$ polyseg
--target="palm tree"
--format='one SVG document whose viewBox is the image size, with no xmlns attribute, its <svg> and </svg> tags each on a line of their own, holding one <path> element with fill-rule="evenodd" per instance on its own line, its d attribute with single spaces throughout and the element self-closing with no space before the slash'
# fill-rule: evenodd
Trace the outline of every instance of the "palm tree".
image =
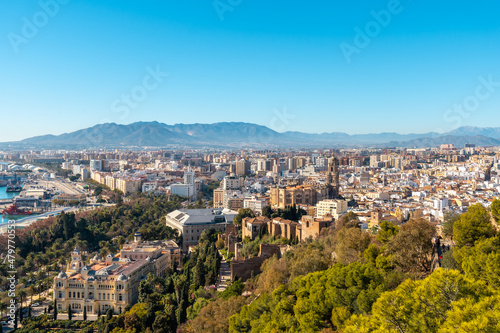
<svg viewBox="0 0 500 333">
<path fill-rule="evenodd" d="M 18 293 L 18 295 L 20 299 L 20 307 L 22 307 L 23 303 L 23 299 L 27 296 L 27 292 L 23 289 L 21 289 Z"/>
<path fill-rule="evenodd" d="M 36 294 L 35 286 L 33 284 L 31 285 L 30 285 L 29 289 L 29 293 L 31 297 L 31 303 L 29 304 L 33 304 L 33 295 Z"/>
<path fill-rule="evenodd" d="M 8 304 L 6 302 L 2 301 L 0 301 L 0 317 L 4 318 L 3 317 L 3 313 L 6 309 L 7 311 L 7 308 Z"/>
</svg>

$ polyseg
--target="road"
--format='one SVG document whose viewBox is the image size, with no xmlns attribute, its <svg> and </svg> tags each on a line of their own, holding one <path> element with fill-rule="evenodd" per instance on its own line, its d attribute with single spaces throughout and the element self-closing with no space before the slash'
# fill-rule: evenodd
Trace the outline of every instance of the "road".
<svg viewBox="0 0 500 333">
<path fill-rule="evenodd" d="M 40 187 L 47 189 L 55 188 L 59 191 L 71 195 L 79 195 L 86 194 L 85 191 L 77 187 L 73 184 L 57 179 L 52 180 L 41 180 L 36 183 L 38 184 L 26 184 L 25 189 L 37 189 Z"/>
</svg>

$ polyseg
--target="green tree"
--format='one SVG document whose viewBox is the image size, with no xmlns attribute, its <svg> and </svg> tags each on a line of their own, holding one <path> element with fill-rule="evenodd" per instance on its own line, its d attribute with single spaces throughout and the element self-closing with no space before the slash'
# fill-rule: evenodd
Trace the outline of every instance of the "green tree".
<svg viewBox="0 0 500 333">
<path fill-rule="evenodd" d="M 87 306 L 84 305 L 83 312 L 83 320 L 86 321 L 87 319 Z"/>
<path fill-rule="evenodd" d="M 460 214 L 459 214 L 455 212 L 448 212 L 444 215 L 443 230 L 443 235 L 448 238 L 452 238 L 453 236 L 453 229 L 454 223 L 460 219 Z"/>
<path fill-rule="evenodd" d="M 377 233 L 377 238 L 380 242 L 384 244 L 388 242 L 398 233 L 399 229 L 399 227 L 390 222 L 383 220 L 380 224 L 380 228 L 378 232 Z"/>
<path fill-rule="evenodd" d="M 57 320 L 58 313 L 57 300 L 56 298 L 54 301 L 54 312 L 53 317 L 54 315 L 54 320 Z"/>
<path fill-rule="evenodd" d="M 110 308 L 106 311 L 106 321 L 108 322 L 112 319 L 113 315 L 113 310 L 114 309 Z"/>
<path fill-rule="evenodd" d="M 271 207 L 269 206 L 264 206 L 262 209 L 262 216 L 264 216 L 268 218 L 271 218 L 272 214 L 274 213 Z"/>
<path fill-rule="evenodd" d="M 411 273 L 424 274 L 430 272 L 431 268 L 433 248 L 432 238 L 435 234 L 435 229 L 434 225 L 424 219 L 412 219 L 408 222 L 400 227 L 399 231 L 387 245 L 387 249 L 388 253 L 392 254 L 393 262 L 405 272 Z"/>
<path fill-rule="evenodd" d="M 358 217 L 354 212 L 350 211 L 348 213 L 344 215 L 337 221 L 336 226 L 337 228 L 344 227 L 350 228 L 353 227 L 359 227 L 360 225 L 360 221 Z"/>
<path fill-rule="evenodd" d="M 243 218 L 250 217 L 252 218 L 256 216 L 250 208 L 240 208 L 237 215 L 235 217 L 234 216 L 233 223 L 237 225 L 241 225 L 242 221 Z"/>
<path fill-rule="evenodd" d="M 500 332 L 500 295 L 497 294 L 489 297 L 484 297 L 475 302 L 469 298 L 463 298 L 453 303 L 453 307 L 447 314 L 447 318 L 441 327 L 440 332 L 444 333 L 449 332 Z"/>
<path fill-rule="evenodd" d="M 491 207 L 491 211 L 492 215 L 496 222 L 499 222 L 500 220 L 500 201 L 497 197 L 492 203 L 490 207 Z"/>
<path fill-rule="evenodd" d="M 101 194 L 103 190 L 102 186 L 96 186 L 94 190 L 94 196 L 98 196 L 101 195 Z"/>
<path fill-rule="evenodd" d="M 68 315 L 68 320 L 72 320 L 73 316 L 73 312 L 71 306 L 68 307 L 68 313 L 67 311 Z"/>
<path fill-rule="evenodd" d="M 193 332 L 203 332 L 226 333 L 229 331 L 229 321 L 230 317 L 237 314 L 246 302 L 245 297 L 239 296 L 235 296 L 225 300 L 220 298 L 213 302 L 211 302 L 206 306 L 202 308 L 199 314 L 192 322 L 192 328 Z"/>
<path fill-rule="evenodd" d="M 201 286 L 205 286 L 205 280 L 206 274 L 204 262 L 204 258 L 200 257 L 198 257 L 193 273 L 194 275 L 194 282 L 195 288 L 197 288 Z"/>
<path fill-rule="evenodd" d="M 349 264 L 360 260 L 363 256 L 364 251 L 367 249 L 371 241 L 372 236 L 369 233 L 365 232 L 358 228 L 352 227 L 342 227 L 339 231 L 337 235 L 337 243 L 335 247 L 336 258 L 337 262 L 345 264 Z"/>
<path fill-rule="evenodd" d="M 453 226 L 453 239 L 458 246 L 473 246 L 476 241 L 493 236 L 494 231 L 490 219 L 490 213 L 480 204 L 476 204 L 469 207 L 467 212 L 461 215 L 460 219 L 456 221 Z"/>
<path fill-rule="evenodd" d="M 487 284 L 496 288 L 500 288 L 500 238 L 499 236 L 477 241 L 473 247 L 465 246 L 461 248 L 454 247 L 453 251 L 453 255 L 459 265 L 467 276 L 479 280 L 483 281 Z"/>
<path fill-rule="evenodd" d="M 448 316 L 450 310 L 452 310 L 457 301 L 464 300 L 472 304 L 479 298 L 492 295 L 482 284 L 467 278 L 455 270 L 438 269 L 425 279 L 420 281 L 406 280 L 394 290 L 382 294 L 373 305 L 371 316 L 365 315 L 355 315 L 346 322 L 343 332 L 349 333 L 358 332 L 437 332 Z"/>
</svg>

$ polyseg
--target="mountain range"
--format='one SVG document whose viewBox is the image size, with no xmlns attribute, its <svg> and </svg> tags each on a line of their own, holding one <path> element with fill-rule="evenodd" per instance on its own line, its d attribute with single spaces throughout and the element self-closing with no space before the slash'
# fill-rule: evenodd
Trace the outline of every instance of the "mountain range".
<svg viewBox="0 0 500 333">
<path fill-rule="evenodd" d="M 126 125 L 111 123 L 99 124 L 92 127 L 58 135 L 45 135 L 28 138 L 20 141 L 0 143 L 0 147 L 21 148 L 87 148 L 106 147 L 111 148 L 132 147 L 203 148 L 238 148 L 249 147 L 267 149 L 273 148 L 354 147 L 403 147 L 412 148 L 433 147 L 446 143 L 450 143 L 462 148 L 467 142 L 481 146 L 500 146 L 500 128 L 486 127 L 461 127 L 447 133 L 401 134 L 392 132 L 375 134 L 357 134 L 351 135 L 340 132 L 336 132 L 315 134 L 291 131 L 279 133 L 265 126 L 250 123 L 238 122 L 222 122 L 210 124 L 178 124 L 172 125 L 156 122 L 137 122 Z"/>
</svg>

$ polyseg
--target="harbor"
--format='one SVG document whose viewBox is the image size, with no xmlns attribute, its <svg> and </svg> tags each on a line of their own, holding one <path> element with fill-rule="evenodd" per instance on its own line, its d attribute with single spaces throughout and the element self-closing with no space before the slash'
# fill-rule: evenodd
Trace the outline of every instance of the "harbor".
<svg viewBox="0 0 500 333">
<path fill-rule="evenodd" d="M 1 186 L 0 189 L 0 211 L 7 208 L 12 205 L 12 201 L 15 197 L 19 195 L 19 192 L 7 192 L 7 187 L 5 186 Z M 0 225 L 7 223 L 9 219 L 19 220 L 22 216 L 4 216 L 3 213 L 0 217 Z"/>
<path fill-rule="evenodd" d="M 23 165 L 19 170 L 14 164 L 9 165 L 10 170 L 0 175 L 0 233 L 5 232 L 8 225 L 13 225 L 17 228 L 24 228 L 37 221 L 58 215 L 63 211 L 77 211 L 81 209 L 82 204 L 86 207 L 86 194 L 84 190 L 53 176 L 52 177 L 46 172 L 39 172 L 28 174 L 19 174 L 21 169 L 29 168 L 35 170 L 34 166 L 28 165 Z M 78 201 L 79 208 L 66 205 L 54 204 L 54 199 Z M 7 163 L 1 163 L 5 172 Z"/>
</svg>

